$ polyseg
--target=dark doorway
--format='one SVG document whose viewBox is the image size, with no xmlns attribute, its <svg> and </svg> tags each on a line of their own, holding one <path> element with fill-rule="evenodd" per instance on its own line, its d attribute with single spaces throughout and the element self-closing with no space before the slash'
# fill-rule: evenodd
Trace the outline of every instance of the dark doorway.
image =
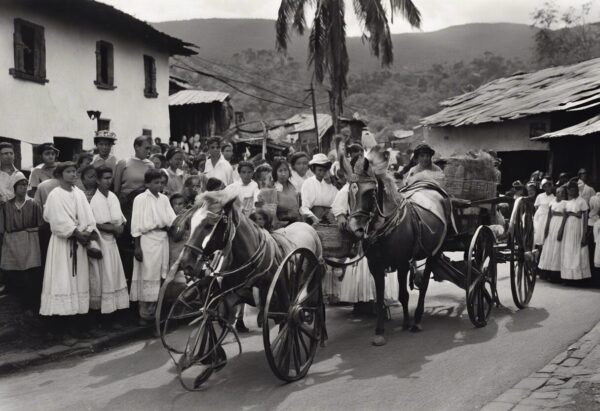
<svg viewBox="0 0 600 411">
<path fill-rule="evenodd" d="M 501 192 L 507 191 L 515 180 L 520 180 L 525 185 L 533 172 L 539 170 L 544 172 L 548 172 L 548 158 L 549 152 L 545 151 L 512 151 L 510 152 L 498 152 L 498 155 L 502 162 L 500 166 L 501 176 L 501 184 L 500 188 Z"/>
<path fill-rule="evenodd" d="M 65 137 L 54 137 L 54 145 L 60 152 L 58 159 L 58 161 L 73 161 L 82 150 L 82 139 L 77 139 Z"/>
</svg>

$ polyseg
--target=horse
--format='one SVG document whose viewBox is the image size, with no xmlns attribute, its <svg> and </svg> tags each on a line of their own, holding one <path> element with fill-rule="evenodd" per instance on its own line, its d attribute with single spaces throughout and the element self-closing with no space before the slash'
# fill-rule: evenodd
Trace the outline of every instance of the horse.
<svg viewBox="0 0 600 411">
<path fill-rule="evenodd" d="M 270 280 L 281 262 L 289 252 L 297 248 L 307 248 L 322 262 L 322 246 L 317 232 L 307 223 L 293 223 L 286 227 L 271 233 L 259 227 L 242 213 L 236 186 L 229 186 L 223 190 L 203 193 L 197 197 L 195 206 L 183 215 L 175 224 L 181 226 L 189 223 L 190 235 L 178 259 L 178 267 L 187 275 L 199 275 L 206 260 L 218 251 L 222 251 L 224 258 L 219 270 L 228 274 L 222 278 L 220 287 L 225 290 L 231 289 L 236 291 L 227 295 L 224 302 L 228 312 L 232 313 L 234 305 L 245 303 L 255 306 L 264 303 Z M 260 290 L 259 303 L 255 301 L 252 291 L 253 286 Z M 326 332 L 323 328 L 321 338 L 326 340 Z"/>
<path fill-rule="evenodd" d="M 394 179 L 386 173 L 389 156 L 387 151 L 381 152 L 376 148 L 365 158 L 359 157 L 352 167 L 344 156 L 340 156 L 340 165 L 347 175 L 351 175 L 349 191 L 350 214 L 347 226 L 348 230 L 357 240 L 361 240 L 370 271 L 375 279 L 377 323 L 372 344 L 378 346 L 385 344 L 384 329 L 385 312 L 384 299 L 385 269 L 390 268 L 397 271 L 400 288 L 399 297 L 403 310 L 403 328 L 415 332 L 422 330 L 421 322 L 424 309 L 424 303 L 431 272 L 431 264 L 439 250 L 446 236 L 449 218 L 447 211 L 447 195 L 435 182 L 419 183 L 404 192 L 399 192 Z M 419 297 L 412 326 L 408 308 L 409 296 L 407 282 L 411 261 L 427 258 L 422 280 L 413 282 L 419 287 Z"/>
</svg>

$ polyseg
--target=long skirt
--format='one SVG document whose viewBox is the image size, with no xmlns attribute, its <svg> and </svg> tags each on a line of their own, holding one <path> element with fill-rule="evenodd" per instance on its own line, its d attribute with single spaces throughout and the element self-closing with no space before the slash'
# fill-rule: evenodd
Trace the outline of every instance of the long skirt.
<svg viewBox="0 0 600 411">
<path fill-rule="evenodd" d="M 102 314 L 108 314 L 120 309 L 125 309 L 129 307 L 129 296 L 122 262 L 116 240 L 114 236 L 108 233 L 101 232 L 99 242 L 103 257 L 102 259 L 90 259 L 90 308 L 95 309 L 100 309 Z"/>
<path fill-rule="evenodd" d="M 77 243 L 72 239 L 67 239 L 52 235 L 50 239 L 44 272 L 43 288 L 42 293 L 40 315 L 63 315 L 86 314 L 89 309 L 89 263 L 86 248 Z M 75 244 L 75 252 L 76 258 L 75 264 L 72 252 Z"/>
<path fill-rule="evenodd" d="M 364 258 L 347 268 L 342 281 L 341 286 L 340 301 L 352 303 L 375 301 L 376 297 L 375 281 L 369 270 L 367 259 Z M 385 289 L 384 298 L 387 304 L 392 304 L 397 303 L 399 294 L 399 286 L 396 272 L 386 273 L 385 282 Z"/>
<path fill-rule="evenodd" d="M 160 288 L 161 279 L 165 278 L 169 268 L 169 240 L 166 232 L 161 230 L 156 230 L 143 234 L 140 238 L 140 244 L 143 254 L 143 259 L 141 262 L 134 258 L 134 263 L 131 288 L 130 297 L 131 301 L 153 302 L 157 302 Z"/>
<path fill-rule="evenodd" d="M 561 278 L 569 280 L 578 280 L 592 277 L 589 262 L 588 246 L 581 247 L 582 237 L 587 234 L 583 230 L 582 219 L 571 216 L 567 218 L 565 226 L 562 244 L 561 263 Z"/>
<path fill-rule="evenodd" d="M 549 212 L 549 207 L 539 207 L 537 211 L 535 212 L 533 221 L 534 229 L 534 245 L 544 245 L 544 233 L 547 219 Z"/>
<path fill-rule="evenodd" d="M 561 269 L 561 261 L 562 245 L 564 241 L 560 242 L 557 239 L 562 221 L 562 217 L 557 216 L 553 216 L 550 222 L 548 235 L 544 242 L 538 266 L 542 270 L 559 272 Z"/>
</svg>

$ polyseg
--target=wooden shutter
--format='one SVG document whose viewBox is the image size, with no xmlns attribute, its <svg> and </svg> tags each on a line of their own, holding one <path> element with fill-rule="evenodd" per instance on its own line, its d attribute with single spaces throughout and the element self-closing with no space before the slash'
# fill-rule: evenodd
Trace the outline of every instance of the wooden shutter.
<svg viewBox="0 0 600 411">
<path fill-rule="evenodd" d="M 44 28 L 40 26 L 35 26 L 35 35 L 34 58 L 34 76 L 40 79 L 46 79 L 46 58 L 45 39 Z"/>
<path fill-rule="evenodd" d="M 107 71 L 108 85 L 113 86 L 114 84 L 114 56 L 113 51 L 114 53 L 113 45 L 110 43 L 106 43 L 107 49 Z"/>
<path fill-rule="evenodd" d="M 22 25 L 20 19 L 14 19 L 14 31 L 13 35 L 14 51 L 14 69 L 18 71 L 24 71 L 24 55 L 22 39 L 21 34 L 21 29 Z"/>
<path fill-rule="evenodd" d="M 156 94 L 156 68 L 155 59 L 151 57 L 150 59 L 151 69 L 151 93 Z"/>
<path fill-rule="evenodd" d="M 95 53 L 96 57 L 96 83 L 97 85 L 101 83 L 102 83 L 101 70 L 102 72 L 102 55 L 101 50 L 102 42 L 97 40 L 96 45 L 96 49 Z"/>
</svg>

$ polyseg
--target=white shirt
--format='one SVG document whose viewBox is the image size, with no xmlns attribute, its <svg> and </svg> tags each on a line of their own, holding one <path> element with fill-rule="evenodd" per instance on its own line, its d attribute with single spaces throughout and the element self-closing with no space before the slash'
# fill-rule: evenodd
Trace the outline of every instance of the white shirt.
<svg viewBox="0 0 600 411">
<path fill-rule="evenodd" d="M 160 192 L 157 197 L 148 190 L 146 191 L 140 194 L 134 199 L 132 215 L 131 232 L 132 237 L 138 237 L 154 230 L 171 226 L 176 217 L 168 198 Z"/>
<path fill-rule="evenodd" d="M 302 205 L 300 208 L 300 213 L 304 216 L 316 219 L 318 218 L 313 214 L 311 210 L 314 206 L 331 207 L 338 192 L 334 185 L 326 182 L 324 178 L 320 183 L 314 175 L 303 182 L 301 192 L 301 199 Z"/>
<path fill-rule="evenodd" d="M 213 167 L 212 159 L 207 159 L 205 167 L 205 173 L 208 178 L 216 178 L 223 182 L 227 186 L 234 182 L 233 175 L 233 169 L 230 163 L 221 155 L 220 156 L 217 162 Z"/>
<path fill-rule="evenodd" d="M 237 192 L 238 199 L 241 201 L 242 205 L 243 212 L 247 215 L 252 212 L 254 207 L 255 199 L 259 192 L 258 184 L 253 180 L 246 185 L 240 180 L 231 184 L 231 187 L 234 187 Z"/>
<path fill-rule="evenodd" d="M 589 205 L 590 198 L 596 194 L 595 190 L 593 188 L 586 184 L 581 180 L 579 180 L 578 183 L 579 190 L 580 196 L 581 197 L 585 200 L 588 205 Z"/>
<path fill-rule="evenodd" d="M 104 224 L 108 223 L 116 225 L 124 224 L 126 220 L 123 214 L 117 197 L 113 192 L 109 191 L 107 196 L 103 195 L 100 190 L 96 190 L 96 191 L 90 202 L 90 204 L 97 224 Z"/>
<path fill-rule="evenodd" d="M 590 210 L 589 211 L 588 225 L 590 226 L 594 226 L 594 224 L 598 221 L 600 221 L 600 193 L 596 194 L 590 198 L 589 203 Z"/>
<path fill-rule="evenodd" d="M 333 214 L 336 218 L 341 215 L 346 215 L 349 211 L 349 185 L 347 182 L 338 192 L 336 196 L 332 205 L 331 210 Z"/>
<path fill-rule="evenodd" d="M 14 198 L 14 177 L 17 175 L 15 174 L 18 170 L 13 166 L 13 170 L 10 174 L 0 170 L 0 199 L 3 201 L 8 201 Z"/>
<path fill-rule="evenodd" d="M 297 192 L 301 193 L 302 187 L 304 182 L 308 179 L 314 175 L 309 169 L 303 177 L 298 174 L 295 170 L 292 170 L 291 176 L 290 180 L 296 189 Z"/>
</svg>

